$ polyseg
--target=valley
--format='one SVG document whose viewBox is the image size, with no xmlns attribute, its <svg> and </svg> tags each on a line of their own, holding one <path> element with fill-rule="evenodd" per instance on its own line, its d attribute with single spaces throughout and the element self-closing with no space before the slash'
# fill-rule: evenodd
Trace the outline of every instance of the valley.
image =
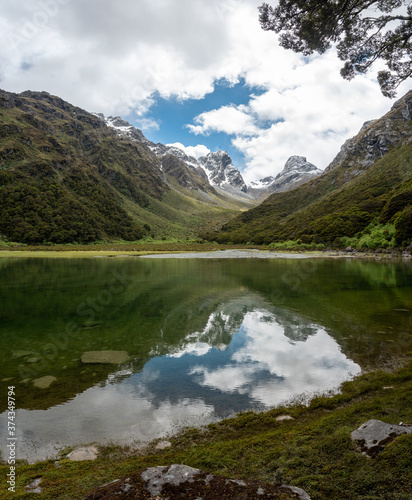
<svg viewBox="0 0 412 500">
<path fill-rule="evenodd" d="M 350 246 L 369 249 L 406 247 L 411 241 L 412 165 L 412 91 L 400 99 L 384 117 L 365 123 L 358 135 L 347 141 L 324 173 L 301 156 L 291 156 L 282 171 L 275 177 L 269 177 L 247 184 L 227 153 L 221 150 L 199 158 L 190 157 L 180 148 L 150 142 L 141 131 L 119 117 L 105 118 L 103 114 L 89 113 L 45 92 L 27 92 L 16 94 L 0 91 L 0 241 L 3 247 L 11 247 L 15 244 L 32 245 L 83 244 L 134 242 L 185 242 L 205 240 L 220 243 L 270 245 L 301 249 L 342 248 Z"/>
</svg>

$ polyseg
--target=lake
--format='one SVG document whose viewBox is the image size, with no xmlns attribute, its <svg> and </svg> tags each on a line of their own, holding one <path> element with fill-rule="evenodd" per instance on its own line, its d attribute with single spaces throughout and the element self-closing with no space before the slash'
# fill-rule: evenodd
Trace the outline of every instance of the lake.
<svg viewBox="0 0 412 500">
<path fill-rule="evenodd" d="M 34 461 L 56 456 L 57 451 L 68 446 L 91 443 L 143 444 L 186 426 L 198 426 L 247 410 L 264 410 L 302 396 L 308 400 L 312 394 L 333 389 L 363 370 L 384 367 L 400 354 L 412 349 L 412 267 L 410 261 L 382 261 L 344 258 L 292 259 L 282 258 L 260 259 L 215 259 L 184 258 L 174 259 L 110 258 L 64 259 L 0 258 L 0 388 L 1 392 L 0 443 L 3 459 L 7 454 L 7 387 L 15 386 L 17 406 L 17 457 Z M 128 358 L 121 364 L 95 364 L 81 361 L 83 354 L 90 351 L 126 351 Z M 35 387 L 43 382 L 46 388 Z"/>
</svg>

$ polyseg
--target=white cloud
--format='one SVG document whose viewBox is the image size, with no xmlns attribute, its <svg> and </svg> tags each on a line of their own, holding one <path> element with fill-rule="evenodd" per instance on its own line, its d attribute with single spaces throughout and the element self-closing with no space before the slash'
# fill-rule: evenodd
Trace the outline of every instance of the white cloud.
<svg viewBox="0 0 412 500">
<path fill-rule="evenodd" d="M 46 90 L 90 111 L 102 112 L 107 115 L 127 115 L 132 112 L 139 117 L 139 125 L 147 130 L 159 126 L 148 115 L 157 95 L 182 99 L 201 99 L 213 91 L 214 82 L 223 79 L 233 83 L 243 77 L 248 85 L 264 88 L 267 92 L 255 97 L 245 106 L 225 105 L 199 114 L 195 121 L 188 124 L 191 131 L 198 135 L 222 132 L 233 136 L 233 145 L 246 156 L 246 178 L 250 180 L 279 172 L 289 156 L 296 154 L 307 156 L 308 160 L 322 168 L 327 166 L 347 138 L 355 134 L 364 121 L 378 117 L 390 108 L 391 102 L 382 96 L 373 73 L 346 82 L 338 75 L 341 64 L 333 51 L 308 59 L 278 46 L 275 35 L 260 28 L 257 9 L 261 0 L 131 0 L 90 0 L 83 2 L 68 0 L 27 0 L 23 2 L 0 1 L 0 87 L 17 93 L 26 90 Z M 404 83 L 399 90 L 399 96 L 409 90 L 410 84 Z"/>
<path fill-rule="evenodd" d="M 259 131 L 254 119 L 251 115 L 249 109 L 244 106 L 223 106 L 221 108 L 200 114 L 195 119 L 196 125 L 186 125 L 193 134 L 202 134 L 206 135 L 212 132 L 223 132 L 230 135 L 249 136 L 258 135 Z"/>
<path fill-rule="evenodd" d="M 173 143 L 171 144 L 167 144 L 167 146 L 175 147 L 181 149 L 189 156 L 196 157 L 194 158 L 199 158 L 203 156 L 205 156 L 211 152 L 209 148 L 208 148 L 204 145 L 200 144 L 195 146 L 185 146 L 181 143 Z"/>
</svg>

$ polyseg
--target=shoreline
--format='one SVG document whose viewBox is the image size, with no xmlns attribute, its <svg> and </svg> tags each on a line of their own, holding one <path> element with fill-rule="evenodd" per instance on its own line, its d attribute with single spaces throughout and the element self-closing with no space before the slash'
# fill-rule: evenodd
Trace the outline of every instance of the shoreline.
<svg viewBox="0 0 412 500">
<path fill-rule="evenodd" d="M 318 395 L 307 405 L 298 400 L 295 404 L 276 407 L 264 412 L 244 412 L 205 427 L 184 429 L 176 435 L 166 437 L 168 446 L 163 446 L 165 438 L 160 438 L 139 450 L 130 446 L 98 445 L 97 460 L 78 462 L 69 460 L 65 456 L 74 449 L 70 447 L 60 454 L 60 458 L 27 464 L 16 461 L 16 493 L 23 497 L 28 493 L 25 487 L 37 478 L 41 478 L 42 498 L 50 499 L 80 498 L 102 485 L 148 467 L 177 463 L 240 479 L 252 479 L 271 483 L 276 474 L 285 482 L 302 488 L 319 500 L 339 499 L 342 491 L 354 500 L 361 499 L 365 488 L 376 498 L 388 498 L 397 493 L 399 499 L 408 498 L 408 486 L 411 434 L 402 436 L 393 441 L 380 456 L 372 459 L 362 454 L 350 437 L 352 432 L 371 418 L 394 424 L 402 422 L 406 425 L 412 423 L 412 409 L 404 404 L 412 392 L 412 358 L 405 356 L 389 370 L 376 370 L 364 373 L 342 384 L 338 393 Z M 4 481 L 0 486 L 2 498 L 15 498 L 7 490 Z M 7 472 L 9 468 L 4 461 L 0 461 L 0 471 Z"/>
<path fill-rule="evenodd" d="M 140 258 L 172 258 L 179 259 L 186 258 L 207 259 L 248 258 L 271 259 L 279 258 L 294 259 L 321 258 L 372 258 L 376 260 L 390 260 L 396 258 L 401 258 L 406 260 L 411 258 L 410 254 L 404 254 L 399 251 L 389 253 L 377 252 L 348 252 L 336 250 L 316 251 L 276 251 L 265 249 L 252 249 L 230 248 L 224 249 L 220 248 L 203 250 L 200 248 L 186 250 L 183 245 L 181 249 L 170 249 L 160 250 L 156 249 L 128 250 L 115 249 L 111 250 L 99 250 L 93 249 L 87 250 L 83 249 L 75 250 L 71 248 L 65 249 L 30 249 L 26 250 L 22 249 L 0 249 L 0 259 L 5 258 L 127 258 L 135 257 Z"/>
</svg>

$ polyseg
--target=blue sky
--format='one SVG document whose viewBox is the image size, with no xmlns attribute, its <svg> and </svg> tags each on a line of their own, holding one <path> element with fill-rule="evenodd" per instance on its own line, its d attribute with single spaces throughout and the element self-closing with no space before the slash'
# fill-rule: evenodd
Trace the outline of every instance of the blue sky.
<svg viewBox="0 0 412 500">
<path fill-rule="evenodd" d="M 232 140 L 236 135 L 216 131 L 212 131 L 199 137 L 190 131 L 187 125 L 192 124 L 198 115 L 226 106 L 248 105 L 252 95 L 262 95 L 265 91 L 264 87 L 248 86 L 244 78 L 240 78 L 238 83 L 233 84 L 224 79 L 214 82 L 214 91 L 207 94 L 201 99 L 190 99 L 184 100 L 173 96 L 169 98 L 163 98 L 157 93 L 153 96 L 154 102 L 149 111 L 145 116 L 145 120 L 156 123 L 159 128 L 151 127 L 143 130 L 147 138 L 153 142 L 165 144 L 174 143 L 181 143 L 187 146 L 197 146 L 200 142 L 212 151 L 224 150 L 229 152 L 234 164 L 242 170 L 245 166 L 244 155 L 232 145 Z M 125 118 L 136 127 L 141 128 L 141 122 L 139 118 L 133 113 Z"/>
</svg>

